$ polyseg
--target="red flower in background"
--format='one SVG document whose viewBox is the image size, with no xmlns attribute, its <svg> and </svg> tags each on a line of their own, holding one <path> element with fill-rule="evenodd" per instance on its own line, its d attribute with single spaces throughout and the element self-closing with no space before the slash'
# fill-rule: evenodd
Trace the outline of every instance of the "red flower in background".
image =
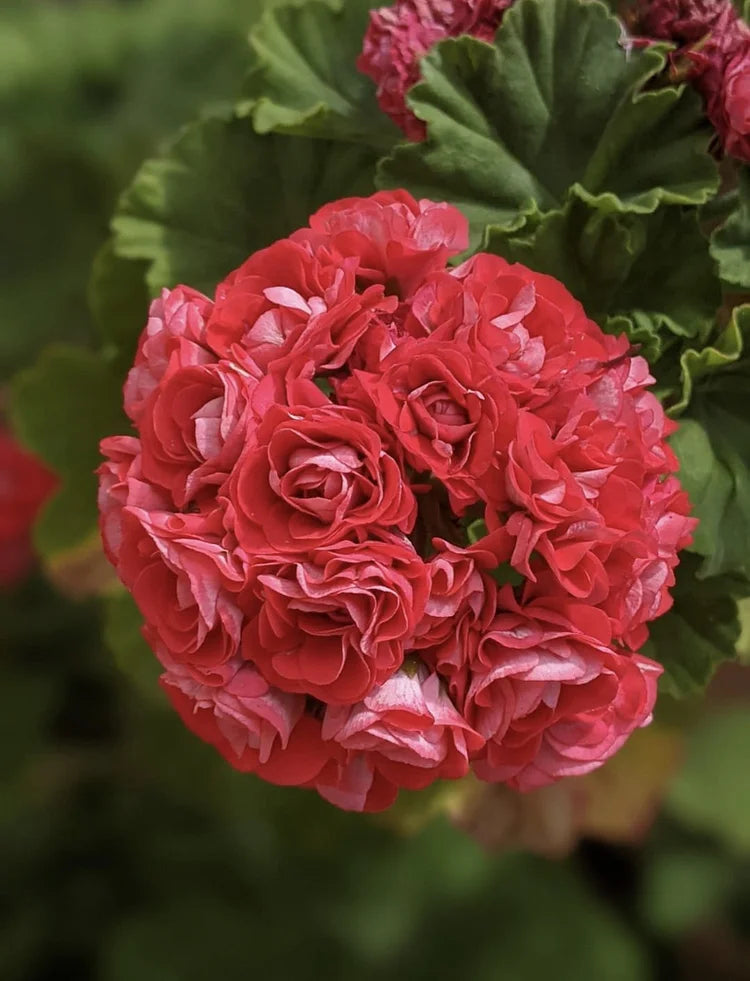
<svg viewBox="0 0 750 981">
<path fill-rule="evenodd" d="M 673 41 L 678 47 L 671 57 L 675 73 L 689 78 L 703 97 L 707 115 L 716 130 L 721 145 L 725 152 L 745 162 L 750 162 L 750 28 L 741 18 L 731 0 L 643 0 L 637 8 L 634 20 L 640 43 L 656 40 Z"/>
<path fill-rule="evenodd" d="M 440 39 L 468 34 L 487 41 L 491 41 L 504 13 L 513 0 L 398 0 L 392 7 L 385 7 L 372 11 L 362 53 L 356 63 L 359 70 L 371 77 L 376 84 L 378 100 L 381 107 L 404 132 L 410 140 L 419 141 L 425 137 L 425 124 L 417 119 L 406 104 L 406 93 L 420 79 L 419 60 Z"/>
<path fill-rule="evenodd" d="M 40 460 L 23 448 L 7 430 L 0 429 L 0 588 L 9 588 L 25 577 L 33 565 L 34 555 L 31 538 L 32 526 L 41 507 L 57 487 L 57 479 Z"/>
</svg>

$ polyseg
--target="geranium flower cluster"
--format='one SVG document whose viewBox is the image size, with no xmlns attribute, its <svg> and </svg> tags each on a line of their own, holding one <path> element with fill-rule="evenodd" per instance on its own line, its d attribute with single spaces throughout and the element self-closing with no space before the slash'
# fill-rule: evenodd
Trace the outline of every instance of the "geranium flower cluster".
<svg viewBox="0 0 750 981">
<path fill-rule="evenodd" d="M 750 163 L 750 28 L 739 15 L 731 0 L 638 0 L 633 17 L 633 27 L 643 42 L 668 40 L 678 46 L 671 56 L 673 70 L 677 77 L 687 77 L 702 95 L 708 117 L 715 129 L 724 150 L 729 154 Z"/>
<path fill-rule="evenodd" d="M 104 547 L 145 618 L 145 634 L 164 668 L 163 687 L 188 727 L 219 750 L 233 766 L 279 784 L 308 786 L 341 808 L 372 811 L 390 806 L 400 787 L 416 789 L 469 772 L 525 790 L 598 767 L 652 714 L 660 666 L 638 653 L 650 621 L 668 609 L 677 556 L 694 527 L 666 438 L 672 427 L 652 393 L 648 366 L 623 337 L 606 336 L 557 280 L 484 253 L 450 269 L 446 262 L 467 248 L 467 224 L 457 209 L 396 191 L 330 203 L 311 217 L 309 226 L 253 255 L 218 286 L 213 301 L 184 285 L 165 291 L 154 303 L 125 387 L 125 408 L 138 434 L 105 439 L 99 487 Z"/>
<path fill-rule="evenodd" d="M 406 93 L 420 79 L 419 60 L 434 44 L 445 38 L 468 34 L 486 41 L 492 40 L 506 9 L 511 6 L 513 0 L 397 0 L 393 5 L 372 10 L 361 54 L 357 62 L 358 69 L 372 78 L 376 85 L 379 105 L 412 141 L 422 141 L 426 134 L 425 124 L 414 115 L 406 104 Z"/>
</svg>

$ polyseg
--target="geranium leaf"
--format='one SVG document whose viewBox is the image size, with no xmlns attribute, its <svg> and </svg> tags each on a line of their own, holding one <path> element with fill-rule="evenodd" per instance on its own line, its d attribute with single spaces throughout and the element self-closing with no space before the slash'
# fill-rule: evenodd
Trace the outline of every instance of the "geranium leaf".
<svg viewBox="0 0 750 981">
<path fill-rule="evenodd" d="M 343 196 L 373 193 L 374 150 L 340 142 L 279 135 L 258 135 L 247 118 L 212 118 L 187 126 L 165 155 L 146 162 L 122 196 L 112 224 L 115 251 L 120 257 L 149 261 L 147 282 L 152 294 L 182 282 L 211 293 L 218 281 L 253 252 L 305 225 L 310 214 L 326 201 Z"/>
<path fill-rule="evenodd" d="M 682 413 L 691 401 L 694 387 L 701 379 L 715 372 L 730 368 L 738 362 L 742 356 L 744 347 L 748 306 L 734 309 L 730 322 L 712 343 L 701 350 L 689 349 L 682 354 L 680 364 L 682 389 L 680 399 L 670 409 L 670 415 L 677 416 Z"/>
<path fill-rule="evenodd" d="M 689 398 L 689 404 L 682 417 L 680 427 L 670 441 L 681 463 L 680 478 L 691 499 L 695 515 L 700 520 L 691 549 L 704 557 L 699 576 L 703 578 L 727 572 L 741 572 L 750 578 L 750 421 L 747 410 L 750 387 L 750 304 L 735 309 L 732 322 L 714 347 L 700 353 L 690 352 L 683 356 L 683 403 Z"/>
<path fill-rule="evenodd" d="M 127 428 L 121 405 L 121 379 L 108 363 L 96 354 L 78 348 L 55 346 L 45 350 L 35 365 L 15 377 L 12 387 L 11 418 L 22 440 L 54 469 L 62 479 L 62 488 L 44 509 L 36 526 L 36 544 L 43 556 L 50 558 L 77 546 L 95 532 L 97 521 L 96 493 L 97 481 L 94 471 L 100 462 L 98 443 L 104 436 Z"/>
<path fill-rule="evenodd" d="M 721 279 L 732 286 L 750 290 L 750 167 L 743 167 L 740 173 L 737 206 L 724 223 L 712 234 L 711 251 L 718 264 Z"/>
<path fill-rule="evenodd" d="M 627 332 L 633 342 L 642 345 L 642 352 L 652 361 L 657 360 L 670 336 L 704 336 L 709 332 L 722 298 L 707 240 L 700 231 L 694 212 L 675 208 L 663 208 L 652 214 L 602 212 L 573 192 L 564 207 L 532 220 L 532 231 L 527 235 L 525 227 L 514 233 L 492 225 L 487 230 L 483 248 L 559 278 L 583 304 L 588 314 L 607 330 L 614 333 Z"/>
<path fill-rule="evenodd" d="M 89 283 L 88 298 L 93 318 L 105 345 L 111 345 L 127 367 L 130 363 L 138 337 L 146 322 L 148 307 L 148 294 L 145 281 L 148 264 L 144 261 L 126 259 L 116 254 L 111 237 L 100 249 L 93 262 Z"/>
<path fill-rule="evenodd" d="M 347 0 L 335 3 L 313 0 L 301 6 L 287 6 L 268 10 L 249 34 L 255 64 L 244 89 L 248 102 L 241 108 L 250 113 L 258 133 L 286 132 L 359 142 L 387 150 L 399 139 L 400 133 L 378 106 L 372 81 L 356 69 L 356 60 L 361 50 L 371 5 L 370 0 Z"/>
<path fill-rule="evenodd" d="M 721 575 L 706 580 L 697 578 L 701 563 L 699 556 L 683 553 L 676 577 L 677 581 L 673 591 L 674 607 L 650 625 L 650 638 L 643 651 L 666 668 L 660 683 L 661 690 L 678 697 L 694 694 L 703 690 L 720 663 L 736 657 L 736 645 L 740 635 L 740 628 L 736 598 L 750 593 L 750 586 L 740 577 Z"/>
<path fill-rule="evenodd" d="M 416 194 L 451 201 L 467 212 L 477 238 L 485 224 L 517 225 L 519 212 L 533 212 L 533 201 L 544 211 L 562 207 L 569 187 L 580 185 L 580 194 L 607 211 L 653 212 L 661 203 L 704 203 L 717 188 L 716 167 L 706 150 L 709 134 L 697 95 L 683 87 L 643 88 L 663 68 L 666 54 L 659 47 L 627 53 L 620 44 L 621 25 L 600 3 L 583 0 L 520 0 L 506 13 L 493 45 L 468 37 L 440 42 L 421 62 L 423 81 L 413 87 L 407 100 L 417 116 L 427 122 L 428 136 L 426 142 L 397 147 L 379 168 L 381 186 L 405 186 Z"/>
</svg>

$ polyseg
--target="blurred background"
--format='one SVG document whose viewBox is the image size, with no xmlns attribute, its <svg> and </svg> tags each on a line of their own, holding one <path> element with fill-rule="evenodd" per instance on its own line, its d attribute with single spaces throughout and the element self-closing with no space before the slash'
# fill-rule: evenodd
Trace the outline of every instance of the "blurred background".
<svg viewBox="0 0 750 981">
<path fill-rule="evenodd" d="M 204 981 L 208 979 L 423 979 L 603 981 L 750 980 L 750 668 L 734 665 L 719 672 L 704 700 L 660 703 L 656 722 L 600 773 L 521 798 L 501 790 L 445 788 L 398 805 L 394 812 L 377 818 L 343 814 L 306 792 L 273 788 L 236 773 L 183 729 L 151 681 L 140 684 L 119 667 L 106 645 L 100 603 L 59 588 L 38 568 L 25 575 L 22 563 L 0 590 L 0 981 Z M 0 390 L 50 342 L 88 343 L 94 332 L 86 302 L 89 268 L 118 195 L 142 161 L 185 121 L 236 93 L 247 64 L 245 34 L 260 0 L 2 1 L 0 8 Z"/>
</svg>

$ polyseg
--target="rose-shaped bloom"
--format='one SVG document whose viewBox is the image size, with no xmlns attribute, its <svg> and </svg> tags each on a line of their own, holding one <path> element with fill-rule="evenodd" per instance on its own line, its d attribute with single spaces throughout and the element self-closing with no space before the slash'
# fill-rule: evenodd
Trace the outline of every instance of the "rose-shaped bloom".
<svg viewBox="0 0 750 981">
<path fill-rule="evenodd" d="M 185 286 L 178 286 L 171 290 L 165 289 L 151 304 L 148 321 L 141 335 L 134 364 L 129 373 L 124 388 L 124 408 L 133 422 L 138 423 L 144 410 L 144 404 L 163 376 L 174 352 L 178 351 L 182 365 L 211 363 L 216 357 L 206 344 L 205 325 L 212 308 L 212 302 L 202 294 Z"/>
<path fill-rule="evenodd" d="M 433 275 L 415 295 L 404 325 L 405 332 L 413 336 L 429 336 L 446 344 L 461 343 L 482 354 L 496 369 L 520 406 L 532 409 L 555 426 L 563 424 L 579 392 L 600 373 L 603 365 L 623 355 L 629 347 L 626 339 L 605 336 L 597 325 L 587 317 L 580 303 L 555 279 L 489 254 L 478 254 L 454 270 Z"/>
<path fill-rule="evenodd" d="M 217 287 L 214 308 L 206 328 L 206 339 L 219 355 L 244 366 L 252 373 L 300 374 L 339 368 L 347 361 L 357 342 L 380 316 L 396 310 L 396 297 L 385 297 L 382 284 L 361 289 L 357 279 L 358 260 L 356 256 L 336 261 L 307 242 L 284 239 L 253 255 Z"/>
<path fill-rule="evenodd" d="M 0 588 L 9 587 L 23 578 L 32 566 L 34 555 L 31 542 L 31 527 L 42 505 L 55 489 L 57 482 L 55 477 L 40 460 L 22 448 L 7 431 L 0 429 Z"/>
<path fill-rule="evenodd" d="M 487 741 L 485 748 L 474 758 L 473 767 L 480 779 L 506 782 L 518 790 L 530 790 L 566 776 L 581 775 L 598 767 L 620 748 L 635 728 L 648 724 L 656 697 L 656 682 L 662 667 L 644 657 L 617 653 L 611 646 L 608 620 L 599 610 L 567 604 L 554 610 L 537 603 L 525 609 L 519 608 L 508 590 L 502 598 L 509 612 L 499 614 L 479 644 L 476 667 L 465 705 L 465 717 Z"/>
<path fill-rule="evenodd" d="M 644 486 L 637 530 L 623 537 L 607 556 L 604 564 L 609 583 L 609 595 L 601 607 L 609 614 L 614 637 L 635 651 L 644 644 L 648 636 L 647 623 L 663 615 L 673 604 L 669 591 L 675 584 L 674 569 L 678 563 L 678 552 L 690 544 L 697 521 L 689 516 L 690 504 L 676 477 L 670 476 L 666 480 L 651 476 Z"/>
<path fill-rule="evenodd" d="M 405 647 L 423 613 L 428 580 L 424 564 L 407 540 L 392 536 L 382 541 L 346 542 L 315 550 L 304 561 L 268 563 L 258 568 L 253 601 L 257 610 L 243 633 L 243 657 L 254 662 L 270 683 L 286 691 L 305 693 L 331 704 L 351 704 L 363 698 L 375 685 L 383 682 L 402 664 Z"/>
<path fill-rule="evenodd" d="M 232 506 L 229 511 L 231 526 L 241 547 L 249 552 L 288 551 L 299 553 L 313 547 L 331 544 L 346 537 L 367 538 L 369 529 L 412 531 L 416 515 L 416 502 L 396 460 L 384 451 L 381 438 L 359 411 L 330 403 L 321 394 L 322 404 L 271 408 L 233 470 L 227 493 Z"/>
<path fill-rule="evenodd" d="M 731 0 L 641 0 L 637 12 L 639 32 L 649 38 L 667 40 L 688 44 L 692 44 L 706 39 L 708 35 L 725 32 L 738 17 Z"/>
<path fill-rule="evenodd" d="M 750 36 L 748 36 L 724 65 L 723 79 L 720 98 L 709 102 L 710 117 L 716 128 L 726 152 L 743 161 L 750 163 Z"/>
<path fill-rule="evenodd" d="M 123 536 L 123 509 L 127 506 L 133 506 L 146 511 L 168 511 L 172 508 L 169 493 L 163 488 L 154 487 L 144 479 L 141 466 L 141 445 L 138 439 L 127 436 L 106 437 L 100 444 L 100 451 L 106 459 L 98 469 L 99 480 L 98 501 L 100 531 L 105 553 L 112 564 L 117 568 Z"/>
<path fill-rule="evenodd" d="M 549 592 L 557 593 L 561 589 L 569 596 L 596 604 L 601 602 L 608 596 L 610 585 L 601 554 L 621 537 L 621 533 L 607 528 L 605 522 L 596 514 L 587 519 L 575 516 L 569 521 L 555 525 L 541 524 L 519 510 L 510 515 L 503 528 L 513 545 L 509 561 L 512 567 L 535 586 L 528 591 L 535 596 L 542 596 Z"/>
<path fill-rule="evenodd" d="M 305 714 L 305 697 L 279 691 L 269 686 L 253 666 L 245 662 L 233 663 L 227 681 L 221 686 L 203 684 L 196 680 L 181 666 L 164 659 L 165 672 L 160 679 L 161 685 L 186 726 L 200 738 L 214 746 L 233 767 L 244 772 L 252 772 L 277 785 L 304 785 L 315 779 L 330 758 L 331 748 L 323 743 L 320 734 L 320 722 Z"/>
<path fill-rule="evenodd" d="M 437 675 L 429 672 L 425 666 L 416 662 L 408 664 L 367 695 L 360 703 L 352 706 L 328 706 L 324 717 L 322 731 L 323 739 L 333 741 L 350 752 L 347 762 L 324 771 L 316 782 L 317 791 L 326 799 L 345 809 L 358 811 L 383 809 L 393 802 L 398 788 L 421 789 L 440 778 L 457 779 L 469 772 L 468 754 L 478 751 L 484 742 L 460 715 L 444 690 Z M 385 787 L 376 783 L 378 775 L 385 783 Z"/>
<path fill-rule="evenodd" d="M 419 141 L 425 137 L 425 125 L 407 108 L 405 94 L 419 78 L 419 60 L 435 43 L 443 38 L 469 34 L 487 41 L 492 39 L 504 12 L 513 0 L 398 0 L 393 6 L 372 11 L 362 53 L 357 62 L 358 69 L 371 77 L 377 86 L 377 95 L 380 106 L 404 132 L 409 139 Z"/>
<path fill-rule="evenodd" d="M 356 274 L 360 282 L 382 284 L 389 294 L 395 293 L 403 299 L 408 298 L 429 273 L 444 268 L 448 260 L 468 248 L 468 222 L 460 211 L 447 203 L 436 203 L 426 199 L 416 200 L 405 190 L 377 192 L 368 198 L 347 198 L 325 205 L 310 218 L 310 227 L 293 234 L 292 239 L 328 253 L 338 262 L 356 263 Z"/>
<path fill-rule="evenodd" d="M 646 42 L 650 39 L 666 39 L 679 44 L 678 50 L 670 55 L 676 74 L 690 78 L 703 96 L 707 114 L 717 133 L 723 150 L 741 160 L 750 162 L 750 27 L 739 17 L 732 0 L 654 0 L 640 8 L 637 24 Z"/>
<path fill-rule="evenodd" d="M 481 541 L 476 548 L 465 549 L 454 546 L 447 542 L 435 540 L 440 550 L 427 563 L 430 586 L 423 618 L 418 625 L 412 647 L 420 652 L 420 656 L 447 681 L 451 695 L 459 702 L 463 700 L 468 676 L 469 662 L 481 636 L 495 615 L 497 604 L 497 587 L 488 570 L 496 567 L 499 563 L 495 557 L 480 551 Z"/>
<path fill-rule="evenodd" d="M 407 461 L 418 471 L 429 471 L 447 487 L 453 508 L 458 512 L 497 488 L 496 465 L 515 432 L 515 405 L 506 387 L 487 360 L 464 344 L 447 345 L 429 338 L 422 340 L 405 339 L 383 362 L 381 374 L 358 372 L 355 381 L 372 405 L 382 427 L 403 450 Z M 346 384 L 339 389 L 340 396 L 346 399 L 348 390 Z"/>
<path fill-rule="evenodd" d="M 118 574 L 133 596 L 145 620 L 144 635 L 154 650 L 164 652 L 173 662 L 183 665 L 199 680 L 224 679 L 225 665 L 238 651 L 243 617 L 233 595 L 243 583 L 243 573 L 221 543 L 220 515 L 180 514 L 147 511 L 129 506 L 122 511 Z"/>
<path fill-rule="evenodd" d="M 255 380 L 239 367 L 225 361 L 201 365 L 182 365 L 176 351 L 160 383 L 147 400 L 140 421 L 142 452 L 142 470 L 146 479 L 169 490 L 176 505 L 183 508 L 203 487 L 223 483 L 240 453 L 246 436 L 249 397 L 256 384 Z"/>
<path fill-rule="evenodd" d="M 522 508 L 538 522 L 555 524 L 577 513 L 588 516 L 595 513 L 587 504 L 583 490 L 563 458 L 564 439 L 559 446 L 552 438 L 549 428 L 545 421 L 523 410 L 518 417 L 517 436 L 510 445 L 508 453 L 508 463 L 505 473 L 506 487 L 509 499 L 516 506 Z M 597 471 L 597 479 L 606 479 L 607 469 Z"/>
</svg>

